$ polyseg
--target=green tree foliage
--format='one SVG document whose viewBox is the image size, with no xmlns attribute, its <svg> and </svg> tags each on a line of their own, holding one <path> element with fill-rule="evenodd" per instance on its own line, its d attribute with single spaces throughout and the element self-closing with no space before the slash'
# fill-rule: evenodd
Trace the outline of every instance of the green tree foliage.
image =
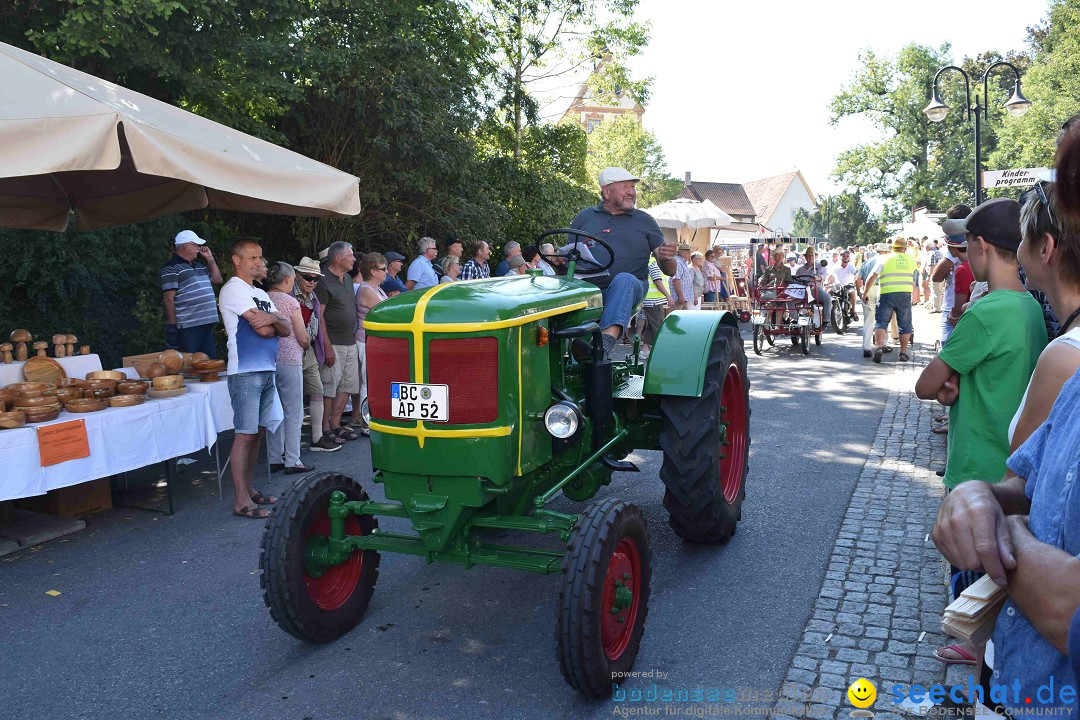
<svg viewBox="0 0 1080 720">
<path fill-rule="evenodd" d="M 1020 118 L 1012 118 L 1002 129 L 997 149 L 991 154 L 987 167 L 997 169 L 1051 166 L 1059 130 L 1063 122 L 1080 110 L 1080 0 L 1053 0 L 1046 24 L 1029 30 L 1029 40 L 1033 63 L 1023 78 L 1023 92 L 1033 104 L 1029 111 Z"/>
<path fill-rule="evenodd" d="M 662 147 L 654 134 L 643 128 L 635 115 L 627 113 L 604 121 L 588 135 L 588 151 L 586 166 L 591 188 L 599 194 L 597 179 L 600 171 L 606 167 L 622 167 L 641 178 L 638 188 L 638 203 L 640 207 L 649 207 L 673 199 L 679 195 L 683 187 L 683 181 L 668 176 Z"/>
<path fill-rule="evenodd" d="M 795 211 L 792 234 L 797 237 L 814 237 L 823 238 L 827 236 L 833 245 L 865 245 L 884 241 L 889 234 L 883 222 L 874 216 L 858 194 L 845 193 L 831 198 L 819 196 L 817 209 L 812 212 L 800 208 Z"/>
<path fill-rule="evenodd" d="M 522 160 L 525 127 L 538 123 L 539 104 L 529 90 L 529 85 L 541 84 L 555 77 L 571 77 L 583 68 L 597 67 L 590 80 L 593 91 L 600 97 L 613 96 L 620 91 L 629 91 L 642 103 L 648 98 L 648 81 L 632 80 L 623 62 L 641 51 L 648 42 L 648 26 L 631 20 L 639 0 L 484 0 L 480 5 L 487 32 L 495 50 L 492 57 L 494 93 L 498 112 L 495 118 L 508 129 L 509 149 L 517 162 Z"/>
<path fill-rule="evenodd" d="M 931 123 L 922 112 L 931 96 L 932 80 L 939 69 L 952 64 L 948 44 L 937 49 L 912 43 L 903 48 L 894 59 L 868 50 L 863 53 L 853 80 L 831 101 L 832 122 L 836 124 L 846 116 L 863 115 L 881 131 L 881 139 L 845 150 L 838 157 L 833 176 L 863 196 L 881 200 L 888 218 L 896 219 L 911 207 L 945 208 L 957 202 L 972 202 L 974 193 L 974 125 L 965 115 L 966 98 L 963 77 L 953 70 L 943 74 L 938 84 L 943 100 L 953 108 L 943 122 Z M 982 126 L 983 161 L 996 146 L 997 129 L 1010 123 L 998 106 L 1007 98 L 1012 86 L 1012 75 L 1003 67 L 992 76 L 989 86 L 993 106 Z M 960 63 L 972 79 L 971 92 L 979 95 L 982 106 L 982 73 L 993 62 L 1004 58 L 994 51 Z M 1025 59 L 1011 55 L 1010 60 L 1025 66 Z"/>
</svg>

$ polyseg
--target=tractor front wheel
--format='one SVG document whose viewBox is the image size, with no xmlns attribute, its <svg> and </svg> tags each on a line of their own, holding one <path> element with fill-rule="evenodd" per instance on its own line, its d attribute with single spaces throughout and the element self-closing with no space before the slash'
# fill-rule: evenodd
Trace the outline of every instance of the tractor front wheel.
<svg viewBox="0 0 1080 720">
<path fill-rule="evenodd" d="M 646 518 L 638 506 L 611 498 L 592 504 L 581 517 L 567 546 L 556 610 L 556 630 L 557 652 L 563 676 L 570 685 L 585 694 L 597 697 L 610 696 L 612 683 L 631 669 L 639 648 L 648 608 L 651 570 L 651 552 Z"/>
<path fill-rule="evenodd" d="M 660 407 L 664 422 L 658 440 L 664 455 L 660 476 L 666 487 L 664 505 L 669 512 L 669 524 L 677 535 L 691 542 L 712 543 L 728 540 L 735 532 L 744 498 L 750 440 L 749 423 L 750 413 L 747 362 L 741 338 L 736 330 L 721 325 L 717 330 L 711 347 L 700 397 L 660 396 Z"/>
<path fill-rule="evenodd" d="M 331 496 L 335 491 L 343 492 L 347 501 L 365 501 L 369 497 L 355 480 L 336 473 L 320 473 L 301 480 L 283 494 L 267 523 L 263 536 L 260 555 L 261 581 L 265 602 L 273 619 L 288 633 L 302 640 L 318 643 L 329 642 L 350 631 L 360 620 L 366 610 L 376 584 L 380 556 L 376 550 L 352 551 L 339 563 L 320 563 L 330 532 L 329 508 Z M 345 536 L 368 535 L 378 527 L 374 516 L 349 514 L 344 520 Z"/>
</svg>

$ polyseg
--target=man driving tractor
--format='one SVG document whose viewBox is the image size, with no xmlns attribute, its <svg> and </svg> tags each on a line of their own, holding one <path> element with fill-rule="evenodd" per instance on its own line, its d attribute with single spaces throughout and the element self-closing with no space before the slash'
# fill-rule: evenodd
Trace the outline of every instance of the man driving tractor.
<svg viewBox="0 0 1080 720">
<path fill-rule="evenodd" d="M 578 238 L 588 245 L 596 260 L 602 265 L 610 259 L 614 261 L 607 274 L 589 279 L 602 291 L 604 307 L 600 321 L 605 354 L 609 355 L 612 348 L 629 323 L 635 307 L 642 302 L 647 291 L 649 258 L 654 254 L 662 271 L 670 277 L 676 273 L 675 245 L 665 243 L 661 230 L 652 216 L 636 208 L 636 183 L 640 180 L 624 169 L 609 167 L 599 173 L 602 203 L 582 210 L 571 223 L 571 228 L 585 231 L 602 237 L 613 247 L 615 258 L 610 258 L 603 246 Z"/>
</svg>

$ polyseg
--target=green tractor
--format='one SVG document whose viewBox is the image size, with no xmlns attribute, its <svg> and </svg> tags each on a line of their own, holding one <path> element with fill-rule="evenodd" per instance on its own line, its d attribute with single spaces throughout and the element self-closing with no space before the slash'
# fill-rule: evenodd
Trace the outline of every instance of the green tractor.
<svg viewBox="0 0 1080 720">
<path fill-rule="evenodd" d="M 637 654 L 648 609 L 651 555 L 648 526 L 640 507 L 608 497 L 571 514 L 547 507 L 560 492 L 573 501 L 586 502 L 611 481 L 612 473 L 639 470 L 624 458 L 634 449 L 663 451 L 661 478 L 671 528 L 683 539 L 697 543 L 723 542 L 734 535 L 744 497 L 749 445 L 749 388 L 743 344 L 736 319 L 727 312 L 672 312 L 665 320 L 646 363 L 636 343 L 626 360 L 605 360 L 599 326 L 603 298 L 597 286 L 573 277 L 580 254 L 568 247 L 566 276 L 527 275 L 443 284 L 383 301 L 367 315 L 368 406 L 374 483 L 383 483 L 386 501 L 372 500 L 357 481 L 337 473 L 318 473 L 305 477 L 283 495 L 265 529 L 261 547 L 261 584 L 272 617 L 285 631 L 304 641 L 326 643 L 350 631 L 360 621 L 373 594 L 382 552 L 398 552 L 465 566 L 488 565 L 562 575 L 556 610 L 557 656 L 566 682 L 587 695 L 609 695 L 614 674 L 629 671 Z M 565 549 L 541 549 L 488 542 L 495 530 L 557 535 Z M 409 518 L 413 532 L 381 532 L 378 516 Z M 551 230 L 538 238 L 559 234 L 587 237 L 609 248 L 603 239 L 579 231 Z"/>
</svg>

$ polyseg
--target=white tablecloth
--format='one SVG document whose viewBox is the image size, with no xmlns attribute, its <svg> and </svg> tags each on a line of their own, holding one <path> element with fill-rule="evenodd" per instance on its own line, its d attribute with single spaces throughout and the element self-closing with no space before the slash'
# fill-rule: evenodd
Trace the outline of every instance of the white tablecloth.
<svg viewBox="0 0 1080 720">
<path fill-rule="evenodd" d="M 69 377 L 84 379 L 87 373 L 103 369 L 98 355 L 94 354 L 87 355 L 78 355 L 57 359 Z M 0 387 L 13 383 L 26 381 L 23 375 L 24 362 L 14 362 L 10 364 L 0 363 Z"/>
<path fill-rule="evenodd" d="M 41 468 L 35 428 L 49 424 L 29 425 L 19 429 L 0 431 L 0 501 L 43 494 L 47 491 L 125 472 L 211 447 L 217 440 L 217 429 L 206 393 L 189 391 L 186 395 L 164 399 L 148 399 L 142 405 L 126 408 L 110 408 L 94 413 L 69 413 L 63 410 L 55 422 L 83 419 L 86 423 L 90 452 L 90 457 Z"/>
</svg>

